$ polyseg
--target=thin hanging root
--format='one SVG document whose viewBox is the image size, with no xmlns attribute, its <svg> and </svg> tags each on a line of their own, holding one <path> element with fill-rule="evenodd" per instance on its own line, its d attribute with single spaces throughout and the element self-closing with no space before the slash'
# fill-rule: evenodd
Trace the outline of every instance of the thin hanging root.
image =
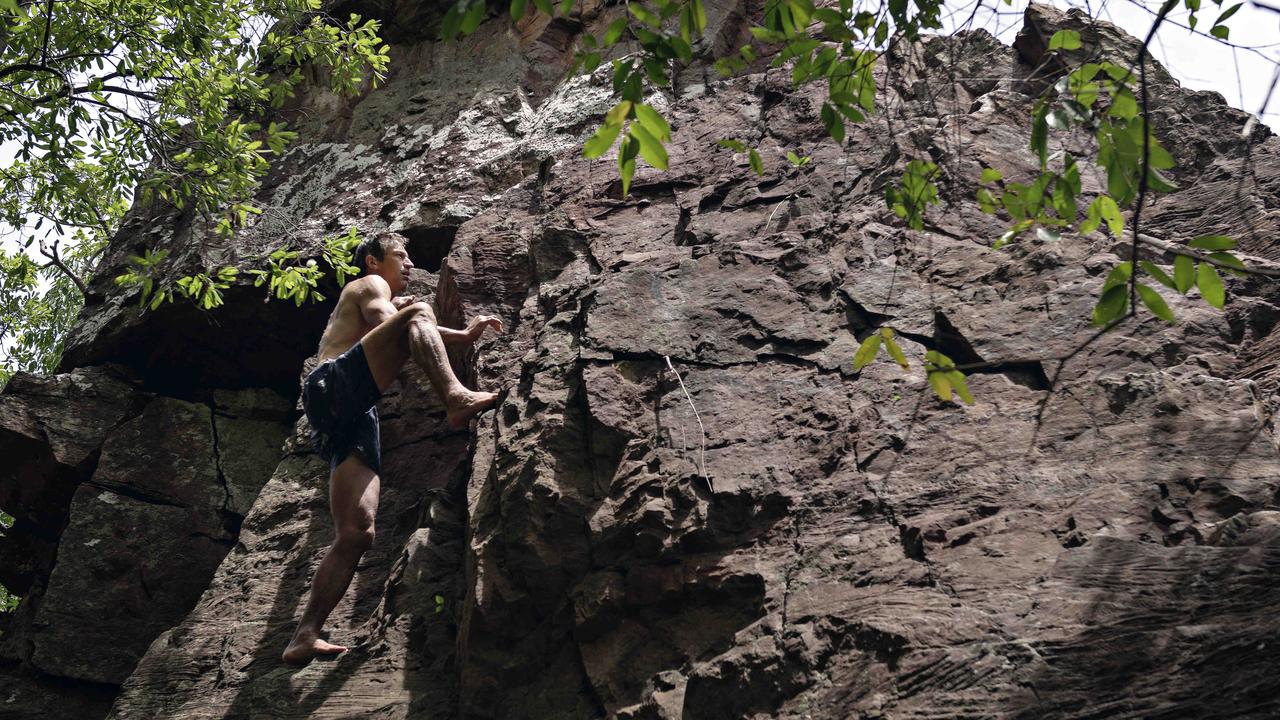
<svg viewBox="0 0 1280 720">
<path fill-rule="evenodd" d="M 714 495 L 714 488 L 712 482 L 705 469 L 705 458 L 706 432 L 697 409 L 691 397 L 686 388 L 680 375 L 673 365 L 668 355 L 663 355 L 664 359 L 668 367 L 676 377 L 683 392 L 693 412 L 700 429 L 701 437 L 701 445 L 699 461 L 699 472 L 703 478 L 707 483 L 709 491 Z"/>
</svg>

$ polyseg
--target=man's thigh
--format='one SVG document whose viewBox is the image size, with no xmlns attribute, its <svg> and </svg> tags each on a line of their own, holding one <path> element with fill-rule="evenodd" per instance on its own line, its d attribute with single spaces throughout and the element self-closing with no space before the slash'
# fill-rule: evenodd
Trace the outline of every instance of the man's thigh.
<svg viewBox="0 0 1280 720">
<path fill-rule="evenodd" d="M 380 392 L 386 392 L 410 356 L 408 336 L 408 326 L 412 319 L 423 310 L 412 305 L 398 311 L 388 319 L 365 334 L 360 341 L 372 376 Z"/>
<path fill-rule="evenodd" d="M 333 471 L 330 481 L 330 495 L 331 511 L 336 529 L 361 530 L 372 526 L 376 515 L 379 500 L 380 482 L 379 476 L 365 463 L 358 453 L 352 452 Z"/>
</svg>

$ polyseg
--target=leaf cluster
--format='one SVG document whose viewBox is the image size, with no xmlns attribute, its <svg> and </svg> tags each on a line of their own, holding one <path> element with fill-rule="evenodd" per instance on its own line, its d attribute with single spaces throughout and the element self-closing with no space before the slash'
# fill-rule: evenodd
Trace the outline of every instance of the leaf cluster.
<svg viewBox="0 0 1280 720">
<path fill-rule="evenodd" d="M 166 282 L 163 264 L 170 254 L 167 250 L 155 250 L 130 258 L 130 268 L 115 278 L 116 284 L 128 288 L 140 288 L 139 304 L 152 311 L 177 297 L 187 298 L 204 311 L 221 306 L 224 302 L 223 292 L 233 286 L 238 280 L 241 270 L 231 265 L 214 271 L 179 277 L 171 283 Z M 265 255 L 267 267 L 247 269 L 246 274 L 252 277 L 255 288 L 266 286 L 268 298 L 291 300 L 299 307 L 306 302 L 322 302 L 326 297 L 315 289 L 326 274 L 314 258 L 303 258 L 300 251 L 283 246 Z M 339 287 L 344 286 L 348 278 L 359 274 L 361 270 L 352 264 L 354 251 L 363 239 L 358 230 L 352 227 L 346 234 L 326 238 L 321 249 L 321 258 L 335 274 Z"/>
<path fill-rule="evenodd" d="M 941 401 L 952 402 L 954 397 L 958 397 L 967 404 L 974 405 L 974 399 L 968 388 L 966 377 L 949 357 L 936 350 L 927 350 L 924 355 L 923 364 L 930 388 Z M 888 356 L 905 371 L 910 370 L 910 362 L 896 340 L 894 330 L 885 325 L 862 341 L 854 356 L 853 365 L 855 371 L 859 371 L 874 361 L 882 347 Z"/>
</svg>

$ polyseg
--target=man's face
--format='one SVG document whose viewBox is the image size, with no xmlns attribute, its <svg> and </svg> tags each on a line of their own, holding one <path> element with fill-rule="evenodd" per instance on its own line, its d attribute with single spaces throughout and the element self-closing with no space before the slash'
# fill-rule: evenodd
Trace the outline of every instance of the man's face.
<svg viewBox="0 0 1280 720">
<path fill-rule="evenodd" d="M 407 286 L 410 276 L 410 270 L 414 267 L 402 243 L 392 242 L 385 248 L 383 259 L 379 260 L 371 255 L 368 257 L 369 273 L 381 276 L 389 284 L 393 295 L 399 295 Z"/>
</svg>

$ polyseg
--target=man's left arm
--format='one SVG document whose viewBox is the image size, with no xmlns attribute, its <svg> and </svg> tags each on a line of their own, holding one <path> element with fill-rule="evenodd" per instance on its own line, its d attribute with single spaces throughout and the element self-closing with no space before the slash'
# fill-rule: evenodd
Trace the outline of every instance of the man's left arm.
<svg viewBox="0 0 1280 720">
<path fill-rule="evenodd" d="M 485 329 L 491 327 L 497 332 L 501 332 L 503 327 L 500 319 L 494 316 L 480 315 L 472 319 L 465 330 L 458 330 L 437 325 L 442 340 L 446 345 L 467 344 L 473 343 L 481 337 Z"/>
</svg>

